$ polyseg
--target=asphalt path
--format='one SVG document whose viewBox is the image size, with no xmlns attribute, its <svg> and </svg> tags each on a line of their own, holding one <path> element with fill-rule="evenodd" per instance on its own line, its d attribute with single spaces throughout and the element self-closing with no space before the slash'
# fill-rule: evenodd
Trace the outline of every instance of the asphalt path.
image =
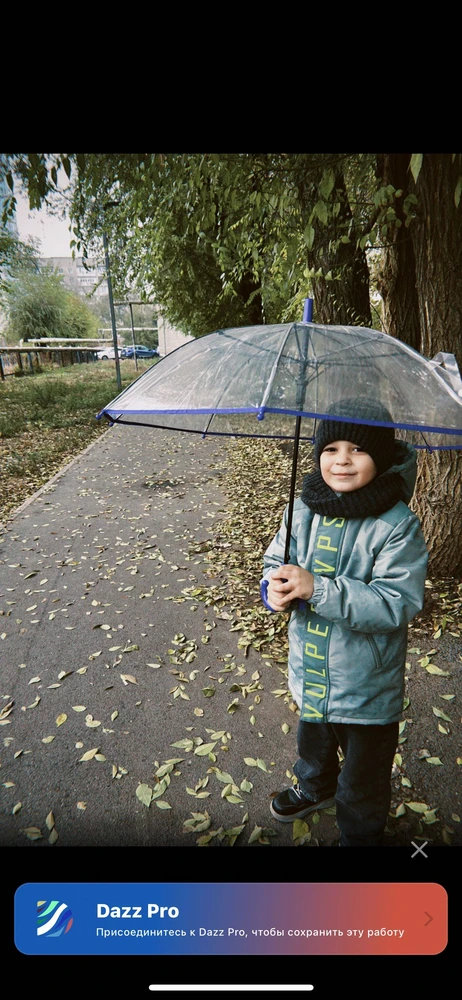
<svg viewBox="0 0 462 1000">
<path fill-rule="evenodd" d="M 71 846 L 293 846 L 293 825 L 277 823 L 268 812 L 271 796 L 287 785 L 295 749 L 296 718 L 272 692 L 282 686 L 278 667 L 265 665 L 254 648 L 244 657 L 221 610 L 196 598 L 193 590 L 209 585 L 205 549 L 218 519 L 225 517 L 227 499 L 221 487 L 225 451 L 222 441 L 141 428 L 111 428 L 17 511 L 2 529 L 0 546 L 1 778 L 0 845 L 33 848 Z M 306 842 L 329 845 L 338 835 L 333 814 L 316 815 Z M 255 686 L 245 697 L 235 683 Z"/>
</svg>

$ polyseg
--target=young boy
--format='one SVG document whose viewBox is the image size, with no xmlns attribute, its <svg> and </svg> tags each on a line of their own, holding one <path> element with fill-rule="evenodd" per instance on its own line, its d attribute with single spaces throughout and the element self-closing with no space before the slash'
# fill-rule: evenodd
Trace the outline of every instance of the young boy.
<svg viewBox="0 0 462 1000">
<path fill-rule="evenodd" d="M 395 439 L 394 428 L 350 422 L 348 418 L 392 422 L 389 412 L 374 400 L 346 399 L 329 411 L 345 418 L 321 420 L 313 443 L 317 470 L 304 477 L 301 496 L 294 504 L 289 565 L 283 565 L 287 517 L 263 557 L 269 605 L 276 611 L 291 611 L 289 626 L 289 688 L 300 710 L 297 738 L 299 756 L 293 770 L 299 782 L 273 798 L 270 808 L 274 818 L 285 823 L 335 804 L 341 846 L 382 846 L 391 795 L 390 777 L 402 713 L 408 623 L 422 609 L 428 555 L 419 520 L 408 508 L 416 480 L 416 452 L 410 445 Z M 345 758 L 339 766 L 338 747 Z"/>
</svg>

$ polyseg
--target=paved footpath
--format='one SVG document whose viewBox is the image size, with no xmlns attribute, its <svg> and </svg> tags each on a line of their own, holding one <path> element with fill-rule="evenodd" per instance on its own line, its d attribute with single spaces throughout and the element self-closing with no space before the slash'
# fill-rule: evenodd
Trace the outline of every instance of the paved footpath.
<svg viewBox="0 0 462 1000">
<path fill-rule="evenodd" d="M 0 845 L 33 848 L 71 846 L 248 846 L 292 846 L 292 824 L 278 824 L 269 814 L 270 795 L 287 785 L 295 747 L 296 719 L 285 704 L 270 692 L 282 685 L 277 666 L 266 666 L 253 648 L 244 659 L 228 623 L 191 592 L 208 584 L 204 551 L 217 518 L 225 516 L 227 500 L 220 486 L 225 444 L 164 431 L 113 427 L 17 511 L 2 529 L 0 544 L 1 768 Z M 313 844 L 330 845 L 337 834 L 334 816 L 323 813 L 310 825 Z M 257 699 L 243 698 L 232 684 L 249 683 L 256 670 L 263 678 Z M 290 725 L 290 737 L 282 734 L 281 725 Z M 263 761 L 266 770 L 243 760 Z M 229 706 L 236 696 L 240 704 L 230 713 Z"/>
</svg>

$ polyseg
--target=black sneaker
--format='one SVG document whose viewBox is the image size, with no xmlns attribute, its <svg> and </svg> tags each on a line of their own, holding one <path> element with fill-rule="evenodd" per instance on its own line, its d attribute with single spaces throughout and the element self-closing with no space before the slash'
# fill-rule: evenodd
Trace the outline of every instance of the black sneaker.
<svg viewBox="0 0 462 1000">
<path fill-rule="evenodd" d="M 336 803 L 334 797 L 329 798 L 318 802 L 314 802 L 306 798 L 301 789 L 299 784 L 286 789 L 277 795 L 270 803 L 270 810 L 273 817 L 277 820 L 283 822 L 291 822 L 296 819 L 302 818 L 315 811 L 333 806 Z"/>
</svg>

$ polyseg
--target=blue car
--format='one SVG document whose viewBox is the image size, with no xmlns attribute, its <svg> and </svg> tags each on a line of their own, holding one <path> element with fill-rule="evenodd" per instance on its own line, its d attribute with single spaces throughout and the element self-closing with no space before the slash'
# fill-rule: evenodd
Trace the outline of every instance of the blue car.
<svg viewBox="0 0 462 1000">
<path fill-rule="evenodd" d="M 136 358 L 142 359 L 144 358 L 148 359 L 156 357 L 159 355 L 158 348 L 150 348 L 143 345 L 135 345 L 135 349 L 131 346 L 124 348 L 120 356 L 123 358 L 133 358 L 136 351 Z"/>
</svg>

